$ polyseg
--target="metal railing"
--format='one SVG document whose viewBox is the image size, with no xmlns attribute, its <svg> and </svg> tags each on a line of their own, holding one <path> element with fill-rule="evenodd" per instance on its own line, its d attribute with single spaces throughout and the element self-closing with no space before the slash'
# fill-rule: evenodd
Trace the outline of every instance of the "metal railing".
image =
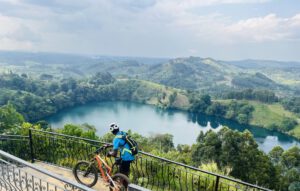
<svg viewBox="0 0 300 191">
<path fill-rule="evenodd" d="M 181 163 L 173 161 L 150 154 L 144 152 L 140 152 L 142 157 L 137 158 L 137 162 L 131 167 L 134 169 L 133 174 L 138 173 L 136 176 L 139 184 L 154 190 L 189 190 L 224 191 L 269 191 L 271 190 L 261 187 L 228 177 L 221 175 L 202 170 L 198 168 L 194 167 Z"/>
<path fill-rule="evenodd" d="M 0 135 L 0 149 L 4 151 L 8 152 L 13 155 L 18 156 L 23 159 L 28 160 L 30 157 L 29 138 L 28 136 L 14 135 Z"/>
<path fill-rule="evenodd" d="M 94 191 L 87 187 L 63 178 L 63 177 L 59 176 L 25 161 L 12 155 L 0 150 L 0 191 L 20 191 L 24 190 L 31 191 L 29 190 L 40 191 L 79 191 L 83 190 L 88 191 Z"/>
<path fill-rule="evenodd" d="M 154 190 L 200 190 L 215 191 L 219 190 L 230 191 L 260 191 L 258 190 L 269 191 L 267 189 L 235 179 L 209 172 L 190 166 L 159 157 L 144 152 L 140 152 L 135 161 L 131 165 L 131 176 L 130 176 L 132 183 Z M 90 154 L 102 145 L 107 143 L 98 141 L 71 136 L 56 133 L 37 130 L 30 130 L 29 139 L 30 157 L 33 161 L 37 159 L 43 161 L 57 165 L 72 168 L 78 160 L 87 160 L 91 158 Z"/>
</svg>

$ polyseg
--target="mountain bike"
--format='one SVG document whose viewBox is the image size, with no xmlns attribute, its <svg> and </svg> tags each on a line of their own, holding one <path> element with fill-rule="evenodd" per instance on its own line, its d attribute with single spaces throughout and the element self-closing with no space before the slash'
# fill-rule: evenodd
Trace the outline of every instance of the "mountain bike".
<svg viewBox="0 0 300 191">
<path fill-rule="evenodd" d="M 120 191 L 127 190 L 127 188 L 129 184 L 129 179 L 126 175 L 119 173 L 112 175 L 113 170 L 116 165 L 118 165 L 117 160 L 110 166 L 106 161 L 107 157 L 106 155 L 107 151 L 105 150 L 109 147 L 112 147 L 112 145 L 104 145 L 95 151 L 94 154 L 93 158 L 89 161 L 80 161 L 74 166 L 73 171 L 76 180 L 81 184 L 85 185 L 89 187 L 92 187 L 97 183 L 98 179 L 98 172 L 100 172 L 100 175 L 104 181 L 109 186 L 110 190 L 111 191 Z"/>
</svg>

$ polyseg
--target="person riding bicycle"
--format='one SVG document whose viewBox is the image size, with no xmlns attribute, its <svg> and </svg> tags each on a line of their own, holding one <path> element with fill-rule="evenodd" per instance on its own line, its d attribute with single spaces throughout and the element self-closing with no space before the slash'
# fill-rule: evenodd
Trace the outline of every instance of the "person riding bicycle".
<svg viewBox="0 0 300 191">
<path fill-rule="evenodd" d="M 111 156 L 116 157 L 117 155 L 118 150 L 120 149 L 121 162 L 120 165 L 120 173 L 124 174 L 127 176 L 129 176 L 130 168 L 130 163 L 135 160 L 135 156 L 131 153 L 130 147 L 122 137 L 127 134 L 126 133 L 122 131 L 120 131 L 118 125 L 114 123 L 113 122 L 110 126 L 110 130 L 115 136 L 115 138 L 113 140 L 113 150 L 108 153 L 108 156 Z"/>
</svg>

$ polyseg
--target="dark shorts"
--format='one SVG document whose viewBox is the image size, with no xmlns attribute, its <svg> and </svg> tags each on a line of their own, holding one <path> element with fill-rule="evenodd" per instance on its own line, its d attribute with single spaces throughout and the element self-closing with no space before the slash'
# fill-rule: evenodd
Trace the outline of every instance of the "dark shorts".
<svg viewBox="0 0 300 191">
<path fill-rule="evenodd" d="M 120 173 L 125 174 L 127 176 L 129 176 L 130 170 L 130 163 L 133 161 L 121 161 L 120 168 Z"/>
</svg>

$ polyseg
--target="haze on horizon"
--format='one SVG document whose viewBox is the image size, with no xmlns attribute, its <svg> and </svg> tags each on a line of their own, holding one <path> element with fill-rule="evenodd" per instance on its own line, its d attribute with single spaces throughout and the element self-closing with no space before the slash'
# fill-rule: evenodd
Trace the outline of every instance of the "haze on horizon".
<svg viewBox="0 0 300 191">
<path fill-rule="evenodd" d="M 127 56 L 148 57 L 184 57 L 188 56 L 211 57 L 217 59 L 229 60 L 248 59 L 265 59 L 289 61 L 300 61 L 300 4 L 292 0 L 138 0 L 88 0 L 84 1 L 76 0 L 53 0 L 49 1 L 33 0 L 0 0 L 0 50 L 43 52 L 54 52 L 80 54 Z"/>
</svg>

